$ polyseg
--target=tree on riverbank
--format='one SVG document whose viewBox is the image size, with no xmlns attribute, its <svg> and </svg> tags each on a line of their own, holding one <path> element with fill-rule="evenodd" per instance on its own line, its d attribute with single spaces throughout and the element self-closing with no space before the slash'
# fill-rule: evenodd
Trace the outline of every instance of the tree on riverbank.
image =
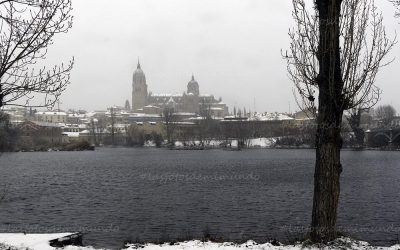
<svg viewBox="0 0 400 250">
<path fill-rule="evenodd" d="M 364 128 L 361 127 L 362 122 L 365 122 L 365 117 L 366 115 L 376 103 L 380 98 L 379 99 L 381 92 L 378 87 L 377 89 L 376 87 L 376 98 L 372 100 L 374 101 L 361 103 L 358 106 L 347 111 L 346 119 L 354 135 L 354 137 L 352 141 L 352 146 L 354 146 L 360 149 L 362 149 L 364 146 L 365 133 Z"/>
<path fill-rule="evenodd" d="M 10 122 L 9 115 L 5 113 L 1 112 L 0 113 L 0 152 L 13 151 L 16 145 L 18 137 L 18 133 L 16 129 L 12 127 Z"/>
<path fill-rule="evenodd" d="M 38 1 L 22 0 L 2 0 L 0 3 L 0 107 L 7 105 L 44 107 L 53 106 L 57 101 L 59 97 L 69 83 L 73 62 L 72 60 L 66 65 L 62 64 L 49 69 L 43 67 L 39 69 L 35 69 L 35 64 L 40 61 L 45 59 L 48 47 L 53 43 L 54 36 L 63 33 L 68 32 L 72 25 L 71 6 L 71 0 L 42 0 Z M 43 101 L 31 106 L 30 101 L 35 97 L 43 98 Z"/>
<path fill-rule="evenodd" d="M 376 118 L 379 119 L 380 125 L 381 126 L 386 127 L 390 127 L 392 120 L 396 114 L 396 111 L 393 106 L 389 105 L 381 105 L 376 108 L 374 113 Z"/>
<path fill-rule="evenodd" d="M 116 113 L 113 107 L 111 107 L 110 110 L 110 126 L 111 132 L 110 130 L 111 136 L 111 141 L 112 145 L 115 145 L 115 131 L 116 117 Z"/>
<path fill-rule="evenodd" d="M 168 143 L 168 144 L 173 145 L 174 141 L 174 136 L 176 125 L 176 116 L 173 114 L 175 113 L 174 108 L 170 107 L 165 107 L 163 110 L 162 117 L 163 115 L 163 120 L 165 128 L 166 135 Z"/>
<path fill-rule="evenodd" d="M 388 39 L 383 25 L 383 17 L 377 10 L 373 0 L 315 0 L 313 8 L 306 5 L 305 0 L 292 0 L 294 9 L 292 14 L 297 26 L 288 33 L 291 39 L 290 50 L 285 57 L 287 59 L 289 76 L 294 83 L 301 101 L 308 109 L 317 111 L 316 158 L 314 180 L 314 192 L 311 231 L 311 240 L 315 242 L 322 242 L 331 241 L 337 237 L 336 222 L 340 188 L 340 175 L 342 171 L 342 166 L 340 160 L 340 152 L 342 145 L 341 131 L 343 112 L 357 107 L 362 103 L 369 102 L 376 103 L 379 91 L 374 84 L 376 75 L 381 67 L 386 64 L 382 61 L 395 44 L 394 40 Z"/>
<path fill-rule="evenodd" d="M 364 129 L 361 128 L 361 119 L 362 113 L 367 110 L 365 109 L 359 108 L 355 108 L 351 110 L 350 109 L 347 119 L 348 122 L 350 127 L 354 134 L 354 140 L 355 146 L 359 148 L 363 148 L 364 144 L 365 133 Z"/>
</svg>

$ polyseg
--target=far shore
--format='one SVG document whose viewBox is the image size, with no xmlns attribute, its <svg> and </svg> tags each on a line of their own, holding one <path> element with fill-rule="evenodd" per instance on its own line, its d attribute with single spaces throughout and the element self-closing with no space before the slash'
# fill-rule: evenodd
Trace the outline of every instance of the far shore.
<svg viewBox="0 0 400 250">
<path fill-rule="evenodd" d="M 161 147 L 151 146 L 137 146 L 113 145 L 106 145 L 98 146 L 90 145 L 83 147 L 77 147 L 73 146 L 69 147 L 53 147 L 28 150 L 17 150 L 8 153 L 21 153 L 44 152 L 68 152 L 91 151 L 96 151 L 96 149 L 100 149 L 104 148 L 109 149 L 118 148 L 135 149 L 155 149 L 166 150 L 189 151 L 219 150 L 228 151 L 256 150 L 314 150 L 317 148 L 306 145 L 298 146 L 275 146 L 259 147 L 261 146 L 244 147 L 240 148 L 236 147 L 212 146 L 178 146 L 172 147 L 168 145 L 162 145 Z M 382 148 L 366 147 L 362 148 L 352 147 L 343 147 L 341 151 L 400 151 L 400 148 L 392 148 L 388 147 Z"/>
</svg>

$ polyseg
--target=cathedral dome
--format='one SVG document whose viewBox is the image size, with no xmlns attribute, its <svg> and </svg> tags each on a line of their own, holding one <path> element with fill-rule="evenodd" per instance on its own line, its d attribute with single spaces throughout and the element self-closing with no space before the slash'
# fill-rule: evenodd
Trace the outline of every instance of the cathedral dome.
<svg viewBox="0 0 400 250">
<path fill-rule="evenodd" d="M 144 73 L 142 69 L 141 68 L 140 62 L 138 62 L 137 68 L 134 73 L 133 76 L 133 83 L 136 84 L 146 84 L 146 78 Z"/>
<path fill-rule="evenodd" d="M 192 75 L 192 78 L 190 82 L 188 83 L 187 88 L 187 93 L 190 94 L 199 95 L 199 86 L 198 82 L 194 79 L 194 75 Z"/>
</svg>

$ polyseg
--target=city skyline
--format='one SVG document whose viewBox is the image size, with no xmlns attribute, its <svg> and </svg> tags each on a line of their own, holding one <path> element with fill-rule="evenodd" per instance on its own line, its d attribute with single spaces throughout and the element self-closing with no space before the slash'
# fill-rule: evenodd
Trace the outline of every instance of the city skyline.
<svg viewBox="0 0 400 250">
<path fill-rule="evenodd" d="M 131 99 L 132 85 L 132 76 L 139 58 L 154 93 L 176 93 L 180 95 L 193 73 L 201 86 L 203 94 L 213 93 L 216 98 L 222 97 L 229 107 L 245 108 L 261 112 L 268 111 L 286 112 L 298 110 L 292 91 L 294 86 L 287 77 L 286 63 L 281 56 L 281 50 L 285 51 L 289 45 L 288 29 L 294 25 L 291 17 L 292 3 L 274 0 L 267 3 L 258 0 L 250 2 L 237 0 L 227 5 L 227 1 L 190 1 L 174 0 L 167 3 L 155 0 L 145 1 L 119 1 L 115 6 L 119 10 L 111 13 L 106 6 L 107 1 L 87 1 L 74 2 L 74 24 L 69 33 L 56 37 L 54 45 L 50 47 L 46 65 L 50 65 L 68 61 L 74 55 L 75 63 L 71 79 L 72 83 L 61 97 L 61 107 L 65 109 L 69 108 L 93 110 L 115 105 L 123 106 L 125 101 Z M 391 79 L 396 79 L 395 75 L 400 62 L 397 60 L 378 73 L 377 84 L 383 91 L 382 99 L 379 104 L 391 104 L 399 111 L 400 105 L 396 93 L 398 88 Z M 384 13 L 387 32 L 392 38 L 399 27 L 398 21 L 393 18 L 394 10 L 390 3 L 381 1 L 376 3 Z M 389 58 L 395 58 L 400 52 L 399 46 L 395 46 Z"/>
</svg>

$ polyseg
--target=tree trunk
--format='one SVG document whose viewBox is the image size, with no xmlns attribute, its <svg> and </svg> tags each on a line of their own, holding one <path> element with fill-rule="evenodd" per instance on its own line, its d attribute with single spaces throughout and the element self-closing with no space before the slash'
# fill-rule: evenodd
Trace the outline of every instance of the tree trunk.
<svg viewBox="0 0 400 250">
<path fill-rule="evenodd" d="M 2 84 L 0 82 L 0 109 L 1 107 L 2 109 L 4 96 L 3 91 Z"/>
<path fill-rule="evenodd" d="M 315 242 L 325 242 L 330 241 L 336 238 L 336 225 L 337 211 L 340 189 L 340 174 L 342 170 L 340 162 L 340 152 L 342 145 L 342 140 L 340 134 L 344 103 L 342 95 L 343 83 L 341 75 L 340 60 L 339 37 L 340 31 L 339 24 L 339 20 L 341 9 L 340 7 L 342 0 L 316 0 L 316 5 L 319 16 L 319 34 L 320 38 L 318 55 L 319 65 L 319 74 L 317 80 L 319 88 L 319 100 L 317 122 L 318 123 L 316 139 L 316 159 L 314 181 L 314 192 L 312 220 L 311 240 Z"/>
</svg>

